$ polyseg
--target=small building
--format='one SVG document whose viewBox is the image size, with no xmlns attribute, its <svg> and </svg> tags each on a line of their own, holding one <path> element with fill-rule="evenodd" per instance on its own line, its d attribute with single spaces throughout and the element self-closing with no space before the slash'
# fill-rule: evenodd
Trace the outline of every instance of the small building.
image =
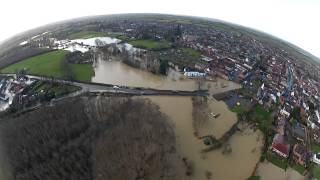
<svg viewBox="0 0 320 180">
<path fill-rule="evenodd" d="M 273 153 L 274 152 L 281 157 L 286 159 L 287 158 L 288 158 L 290 150 L 290 145 L 285 143 L 284 140 L 284 136 L 280 134 L 276 134 L 274 137 L 271 149 L 272 149 Z"/>
<path fill-rule="evenodd" d="M 201 56 L 201 60 L 208 62 L 211 62 L 213 59 L 209 57 L 202 55 Z"/>
<path fill-rule="evenodd" d="M 298 140 L 302 142 L 305 142 L 306 138 L 306 132 L 305 128 L 302 124 L 297 122 L 293 127 L 292 129 L 292 133 L 293 137 L 294 137 Z"/>
<path fill-rule="evenodd" d="M 203 73 L 195 71 L 188 71 L 190 72 L 185 72 L 184 75 L 188 77 L 202 77 L 206 76 L 206 73 Z"/>
</svg>

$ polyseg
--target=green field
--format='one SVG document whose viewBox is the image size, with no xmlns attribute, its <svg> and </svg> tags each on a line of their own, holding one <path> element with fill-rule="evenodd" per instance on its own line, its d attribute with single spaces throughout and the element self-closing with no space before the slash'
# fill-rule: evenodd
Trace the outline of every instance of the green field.
<svg viewBox="0 0 320 180">
<path fill-rule="evenodd" d="M 20 62 L 9 66 L 1 70 L 0 71 L 2 73 L 14 73 L 18 71 L 19 70 L 26 69 L 28 74 L 40 75 L 44 76 L 62 78 L 64 77 L 64 73 L 61 67 L 61 61 L 63 61 L 67 53 L 69 53 L 68 51 L 60 50 L 59 51 L 55 51 L 29 58 Z M 75 76 L 75 80 L 84 81 L 91 81 L 91 77 L 94 75 L 94 71 L 92 65 L 90 64 L 70 64 L 72 72 Z"/>
<path fill-rule="evenodd" d="M 71 68 L 76 80 L 83 81 L 91 82 L 89 81 L 91 81 L 91 77 L 94 76 L 94 70 L 91 64 L 70 64 Z"/>
<path fill-rule="evenodd" d="M 319 180 L 320 180 L 320 166 L 315 164 L 313 167 L 312 171 L 313 175 L 313 176 Z"/>
<path fill-rule="evenodd" d="M 255 112 L 256 118 L 260 120 L 269 120 L 271 117 L 271 113 L 264 110 L 264 108 L 262 106 L 258 105 L 257 107 L 256 105 Z"/>
<path fill-rule="evenodd" d="M 265 133 L 266 132 L 272 127 L 272 120 L 273 120 L 270 112 L 266 111 L 265 111 L 263 107 L 259 105 L 257 105 L 254 110 L 254 113 L 251 118 L 257 122 L 260 130 Z"/>
<path fill-rule="evenodd" d="M 103 37 L 107 36 L 107 33 L 103 32 L 87 31 L 82 31 L 80 32 L 74 33 L 69 36 L 70 39 L 87 39 L 97 37 Z"/>
<path fill-rule="evenodd" d="M 272 153 L 268 153 L 267 155 L 267 159 L 268 161 L 282 169 L 286 170 L 288 166 L 288 161 L 280 158 L 281 157 L 278 157 Z"/>
<path fill-rule="evenodd" d="M 302 176 L 305 170 L 305 167 L 304 167 L 300 165 L 296 164 L 291 167 L 298 172 L 299 172 Z"/>
<path fill-rule="evenodd" d="M 194 58 L 199 58 L 201 55 L 202 54 L 198 51 L 191 48 L 181 48 L 182 52 L 185 54 Z"/>
<path fill-rule="evenodd" d="M 158 50 L 170 48 L 170 46 L 171 46 L 169 42 L 163 40 L 163 41 L 146 40 L 133 40 L 135 41 L 131 41 L 128 43 L 138 48 L 146 49 L 151 50 Z"/>
<path fill-rule="evenodd" d="M 248 180 L 260 180 L 260 176 L 252 176 L 247 179 Z"/>
<path fill-rule="evenodd" d="M 171 18 L 169 19 L 161 19 L 157 20 L 158 22 L 165 23 L 171 23 L 186 24 L 192 24 L 192 20 L 188 19 L 175 19 Z"/>
<path fill-rule="evenodd" d="M 59 51 L 55 51 L 32 57 L 17 63 L 9 66 L 1 70 L 2 73 L 14 73 L 18 70 L 26 69 L 28 74 L 42 75 L 46 76 L 63 77 L 63 73 L 60 66 L 60 63 L 68 52 L 69 51 L 60 50 Z"/>
<path fill-rule="evenodd" d="M 320 151 L 320 146 L 315 144 L 313 144 L 312 147 L 312 151 L 315 152 L 319 153 Z"/>
<path fill-rule="evenodd" d="M 233 112 L 240 115 L 246 112 L 243 106 L 239 105 L 240 106 L 236 105 L 230 110 Z"/>
<path fill-rule="evenodd" d="M 104 32 L 88 31 L 82 31 L 80 32 L 74 33 L 70 35 L 69 36 L 70 39 L 86 39 L 98 37 L 107 37 L 116 38 L 124 41 L 128 41 L 130 38 L 126 36 L 121 33 L 115 32 Z"/>
</svg>

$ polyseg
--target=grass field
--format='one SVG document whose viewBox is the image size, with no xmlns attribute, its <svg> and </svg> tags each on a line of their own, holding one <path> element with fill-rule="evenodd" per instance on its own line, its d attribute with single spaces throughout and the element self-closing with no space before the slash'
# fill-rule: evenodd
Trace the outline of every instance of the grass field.
<svg viewBox="0 0 320 180">
<path fill-rule="evenodd" d="M 263 107 L 258 105 L 257 107 L 256 105 L 255 112 L 256 118 L 258 118 L 260 120 L 269 120 L 271 117 L 271 113 L 266 111 L 265 111 Z"/>
<path fill-rule="evenodd" d="M 236 105 L 231 109 L 231 111 L 240 115 L 246 112 L 243 106 L 239 105 L 240 106 Z"/>
<path fill-rule="evenodd" d="M 255 107 L 253 116 L 251 118 L 255 120 L 258 124 L 259 129 L 263 132 L 265 133 L 266 132 L 272 127 L 272 117 L 270 112 L 265 111 L 263 107 L 259 105 Z"/>
<path fill-rule="evenodd" d="M 201 55 L 202 54 L 198 51 L 191 48 L 181 48 L 182 52 L 189 56 L 196 58 L 199 58 Z"/>
<path fill-rule="evenodd" d="M 103 37 L 107 36 L 107 33 L 103 32 L 87 31 L 80 31 L 82 32 L 78 32 L 70 35 L 69 38 L 72 39 L 87 39 L 97 37 Z"/>
<path fill-rule="evenodd" d="M 133 40 L 135 41 L 131 41 L 128 43 L 136 47 L 144 49 L 153 50 L 158 50 L 170 48 L 170 43 L 166 41 L 162 41 L 146 40 Z"/>
<path fill-rule="evenodd" d="M 320 150 L 320 146 L 318 145 L 313 144 L 312 147 L 312 151 L 314 152 L 318 152 L 319 154 Z"/>
<path fill-rule="evenodd" d="M 83 81 L 91 82 L 89 81 L 91 81 L 91 77 L 94 76 L 94 70 L 91 64 L 70 64 L 71 68 L 76 80 Z"/>
<path fill-rule="evenodd" d="M 303 166 L 295 164 L 295 165 L 292 166 L 292 168 L 298 172 L 299 172 L 302 176 L 305 170 L 305 168 Z"/>
<path fill-rule="evenodd" d="M 260 180 L 260 176 L 252 176 L 247 179 L 248 180 Z"/>
<path fill-rule="evenodd" d="M 281 159 L 275 155 L 271 153 L 268 153 L 267 158 L 268 161 L 277 166 L 281 168 L 282 169 L 286 170 L 288 166 L 288 161 L 283 159 Z"/>
<path fill-rule="evenodd" d="M 18 70 L 24 69 L 25 68 L 29 74 L 42 75 L 46 76 L 63 77 L 63 73 L 60 66 L 60 63 L 68 52 L 69 51 L 59 50 L 60 51 L 55 51 L 43 54 L 38 56 L 32 57 L 17 63 L 9 66 L 1 70 L 2 73 L 14 73 Z"/>
<path fill-rule="evenodd" d="M 62 69 L 61 68 L 61 62 L 65 57 L 66 54 L 70 52 L 62 50 L 61 50 L 57 51 L 55 51 L 37 56 L 29 58 L 20 62 L 9 66 L 1 70 L 0 71 L 0 72 L 5 73 L 15 73 L 17 70 L 26 69 L 28 74 L 41 75 L 51 77 L 63 78 L 64 77 L 64 73 Z M 76 80 L 83 81 L 91 81 L 91 77 L 94 75 L 94 71 L 92 65 L 90 64 L 70 64 L 72 72 L 74 75 Z"/>
<path fill-rule="evenodd" d="M 313 175 L 313 176 L 319 180 L 320 180 L 320 166 L 315 164 L 313 167 L 312 171 Z"/>
</svg>

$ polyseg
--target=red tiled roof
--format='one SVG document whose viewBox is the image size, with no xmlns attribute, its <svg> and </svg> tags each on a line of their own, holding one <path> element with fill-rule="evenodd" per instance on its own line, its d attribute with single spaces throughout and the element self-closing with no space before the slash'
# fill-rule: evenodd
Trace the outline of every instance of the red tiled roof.
<svg viewBox="0 0 320 180">
<path fill-rule="evenodd" d="M 284 154 L 288 155 L 289 153 L 289 147 L 287 145 L 279 143 L 274 143 L 272 146 L 273 148 L 283 153 Z"/>
</svg>

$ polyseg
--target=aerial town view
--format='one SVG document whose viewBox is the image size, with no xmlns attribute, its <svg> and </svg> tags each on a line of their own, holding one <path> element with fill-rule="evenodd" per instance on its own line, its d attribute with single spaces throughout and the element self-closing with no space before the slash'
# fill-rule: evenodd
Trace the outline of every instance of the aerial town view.
<svg viewBox="0 0 320 180">
<path fill-rule="evenodd" d="M 90 179 L 131 180 L 207 180 L 285 180 L 320 179 L 320 60 L 312 55 L 294 45 L 267 34 L 241 26 L 217 20 L 193 17 L 157 14 L 120 14 L 87 17 L 54 23 L 19 34 L 0 45 L 0 179 L 17 179 L 22 180 L 45 179 L 65 179 L 86 180 Z"/>
</svg>

